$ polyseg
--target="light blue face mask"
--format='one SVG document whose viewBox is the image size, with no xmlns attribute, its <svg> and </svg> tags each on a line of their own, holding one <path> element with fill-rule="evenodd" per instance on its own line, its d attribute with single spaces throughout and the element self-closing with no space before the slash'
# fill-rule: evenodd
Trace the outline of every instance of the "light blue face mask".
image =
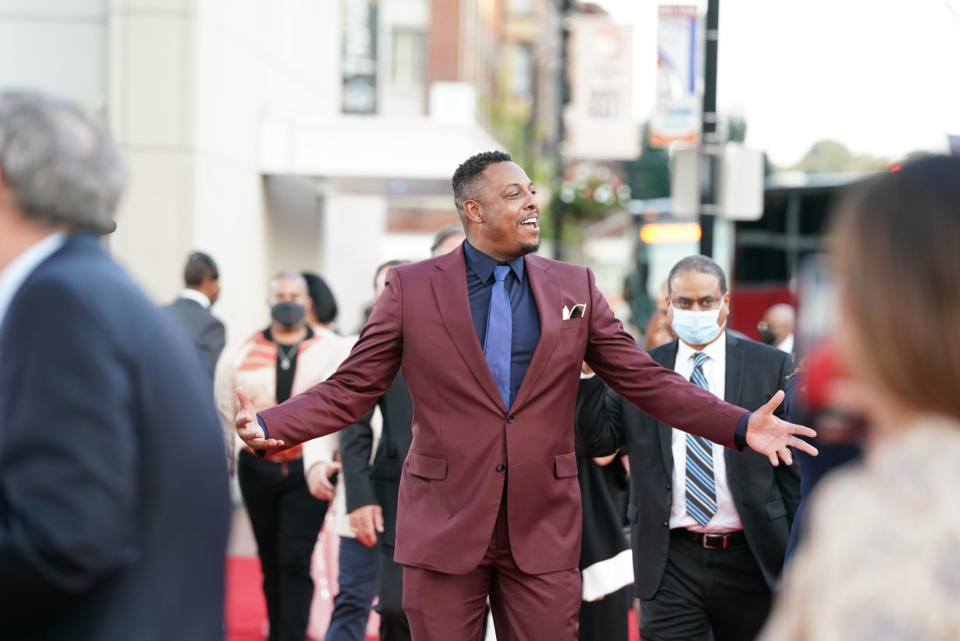
<svg viewBox="0 0 960 641">
<path fill-rule="evenodd" d="M 694 346 L 704 345 L 715 339 L 722 329 L 718 323 L 719 316 L 722 306 L 714 310 L 699 311 L 683 310 L 674 307 L 672 325 L 673 329 L 682 340 L 688 344 Z"/>
</svg>

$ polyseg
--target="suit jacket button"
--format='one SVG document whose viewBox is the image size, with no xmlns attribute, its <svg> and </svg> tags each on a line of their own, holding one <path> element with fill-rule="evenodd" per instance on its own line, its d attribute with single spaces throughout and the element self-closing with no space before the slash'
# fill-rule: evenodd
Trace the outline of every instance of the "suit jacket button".
<svg viewBox="0 0 960 641">
<path fill-rule="evenodd" d="M 507 423 L 512 423 L 515 421 L 515 417 L 512 415 L 508 415 L 507 419 Z"/>
<path fill-rule="evenodd" d="M 669 527 L 669 523 L 668 521 L 664 521 L 663 524 L 664 527 Z"/>
<path fill-rule="evenodd" d="M 501 463 L 496 466 L 496 470 L 497 472 L 501 472 L 505 471 L 506 467 L 505 465 Z"/>
<path fill-rule="evenodd" d="M 671 490 L 671 486 L 668 482 L 665 486 L 666 488 L 666 490 Z"/>
</svg>

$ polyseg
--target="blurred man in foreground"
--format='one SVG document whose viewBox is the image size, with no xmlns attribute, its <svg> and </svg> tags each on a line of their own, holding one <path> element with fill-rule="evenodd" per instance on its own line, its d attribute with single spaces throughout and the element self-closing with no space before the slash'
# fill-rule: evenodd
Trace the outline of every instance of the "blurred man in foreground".
<svg viewBox="0 0 960 641">
<path fill-rule="evenodd" d="M 169 315 L 155 307 L 100 247 L 98 235 L 113 229 L 113 214 L 125 181 L 119 153 L 106 135 L 72 104 L 37 94 L 0 91 L 0 553 L 0 635 L 5 639 L 92 641 L 162 640 L 203 641 L 223 638 L 224 581 L 229 505 L 224 448 L 212 402 L 211 382 L 188 336 Z"/>
</svg>

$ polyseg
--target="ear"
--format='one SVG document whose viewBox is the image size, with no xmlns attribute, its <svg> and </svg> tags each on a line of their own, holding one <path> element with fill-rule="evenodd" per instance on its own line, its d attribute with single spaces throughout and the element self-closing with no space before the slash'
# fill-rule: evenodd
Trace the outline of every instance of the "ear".
<svg viewBox="0 0 960 641">
<path fill-rule="evenodd" d="M 482 221 L 481 211 L 482 209 L 480 204 L 474 200 L 466 200 L 463 204 L 464 215 L 467 220 L 473 223 L 481 223 Z"/>
</svg>

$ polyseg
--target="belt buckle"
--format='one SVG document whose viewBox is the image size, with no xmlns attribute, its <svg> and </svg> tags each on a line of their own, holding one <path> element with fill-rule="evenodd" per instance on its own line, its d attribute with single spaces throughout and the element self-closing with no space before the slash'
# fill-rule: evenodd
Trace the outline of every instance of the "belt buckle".
<svg viewBox="0 0 960 641">
<path fill-rule="evenodd" d="M 706 549 L 725 549 L 727 546 L 727 538 L 725 534 L 721 533 L 704 533 L 703 537 L 702 546 Z"/>
</svg>

